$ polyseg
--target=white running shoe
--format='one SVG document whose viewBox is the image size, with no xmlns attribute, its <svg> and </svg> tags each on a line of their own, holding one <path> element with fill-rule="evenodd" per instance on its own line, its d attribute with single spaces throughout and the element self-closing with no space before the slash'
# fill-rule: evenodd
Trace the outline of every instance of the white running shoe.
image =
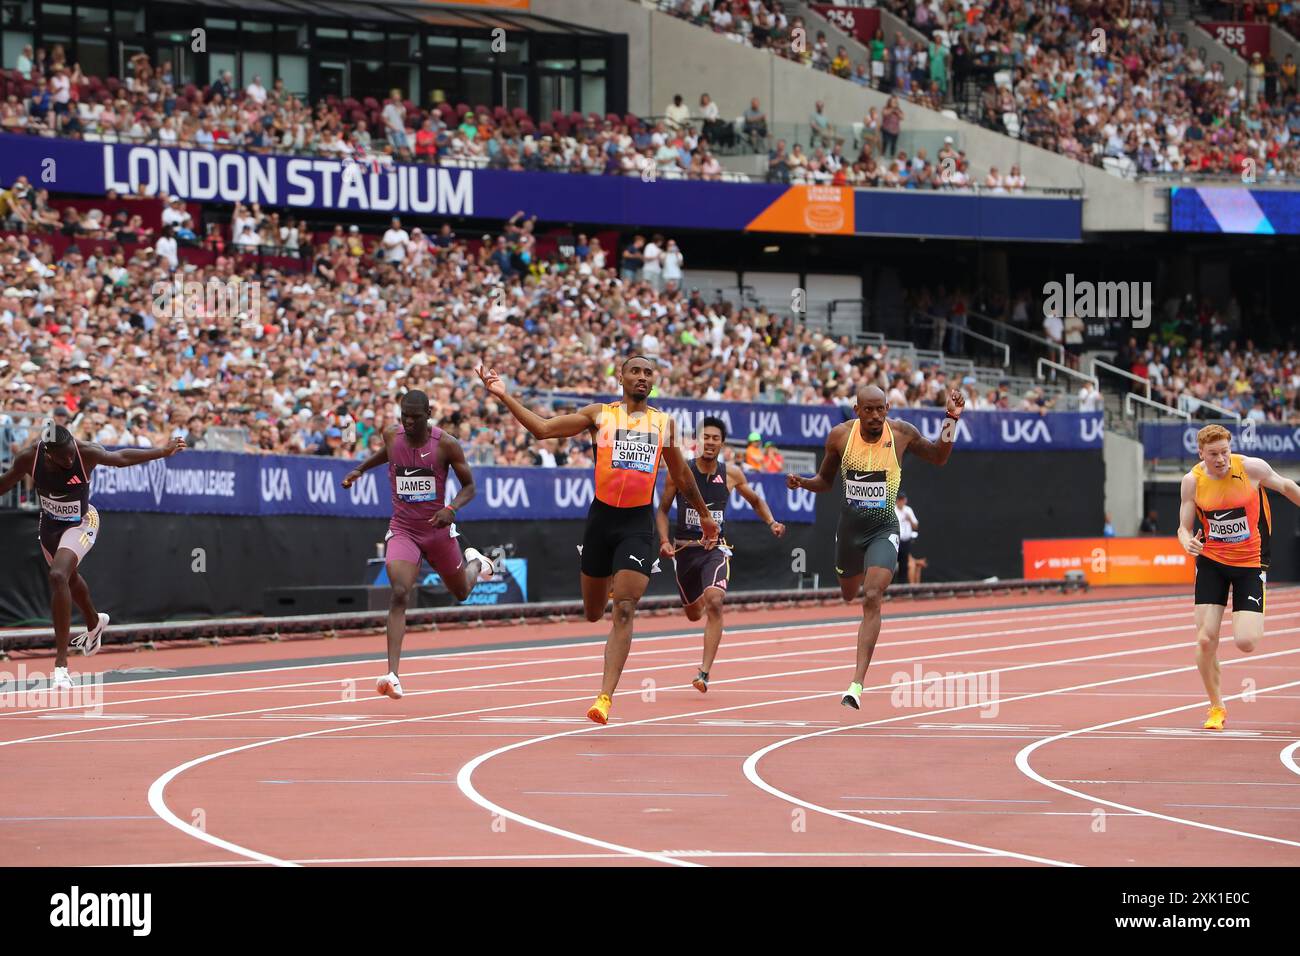
<svg viewBox="0 0 1300 956">
<path fill-rule="evenodd" d="M 51 683 L 51 689 L 56 690 L 74 690 L 74 684 L 71 678 L 67 667 L 55 667 Z"/>
<path fill-rule="evenodd" d="M 395 700 L 400 700 L 403 696 L 403 691 L 399 680 L 396 674 L 391 672 L 378 679 L 376 687 L 377 693 L 388 697 Z"/>
<path fill-rule="evenodd" d="M 842 697 L 842 706 L 850 707 L 856 710 L 860 710 L 860 700 L 863 689 L 861 683 L 853 682 Z"/>
<path fill-rule="evenodd" d="M 71 641 L 71 647 L 80 649 L 84 656 L 92 656 L 100 650 L 102 638 L 110 618 L 107 613 L 99 612 L 97 624 L 94 628 L 79 635 Z"/>
<path fill-rule="evenodd" d="M 464 557 L 466 564 L 477 559 L 480 563 L 479 581 L 485 581 L 490 580 L 493 576 L 494 569 L 493 562 L 479 551 L 472 547 L 467 547 L 464 552 Z"/>
</svg>

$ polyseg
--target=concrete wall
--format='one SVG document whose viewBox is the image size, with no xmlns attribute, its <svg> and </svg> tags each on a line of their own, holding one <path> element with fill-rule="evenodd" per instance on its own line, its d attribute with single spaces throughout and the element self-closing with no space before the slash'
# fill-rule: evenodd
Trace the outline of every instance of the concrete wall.
<svg viewBox="0 0 1300 956">
<path fill-rule="evenodd" d="M 1300 63 L 1300 41 L 1275 25 L 1270 25 L 1270 52 L 1280 66 L 1287 54 L 1291 54 L 1296 62 Z"/>
<path fill-rule="evenodd" d="M 708 31 L 628 0 L 532 0 L 535 14 L 629 35 L 629 111 L 643 115 L 660 115 L 678 92 L 694 108 L 702 92 L 708 92 L 726 118 L 741 116 L 751 98 L 757 96 L 771 123 L 806 123 L 816 101 L 824 101 L 827 114 L 842 130 L 863 119 L 870 107 L 884 108 L 887 95 L 722 38 Z M 1089 231 L 1145 231 L 1158 228 L 1159 203 L 1152 203 L 1148 187 L 1119 179 L 1101 169 L 1085 165 L 981 127 L 905 102 L 903 130 L 930 130 L 950 133 L 964 146 L 975 173 L 981 178 L 992 165 L 1004 171 L 1018 164 L 1031 187 L 1085 189 L 1084 228 Z"/>
<path fill-rule="evenodd" d="M 1204 49 L 1207 67 L 1218 61 L 1223 64 L 1225 82 L 1229 87 L 1239 79 L 1245 88 L 1247 84 L 1247 62 L 1231 48 L 1219 42 L 1213 35 L 1198 24 L 1194 29 L 1188 31 L 1188 44 L 1193 49 Z"/>
<path fill-rule="evenodd" d="M 1104 508 L 1110 514 L 1117 536 L 1137 536 L 1143 515 L 1143 484 L 1144 472 L 1143 449 L 1141 442 L 1107 430 L 1104 435 L 1103 455 L 1105 465 Z"/>
</svg>

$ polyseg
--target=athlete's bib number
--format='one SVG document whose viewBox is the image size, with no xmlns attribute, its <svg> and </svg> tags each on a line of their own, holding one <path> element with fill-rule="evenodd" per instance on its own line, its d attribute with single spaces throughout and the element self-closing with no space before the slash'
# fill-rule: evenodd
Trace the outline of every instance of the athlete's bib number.
<svg viewBox="0 0 1300 956">
<path fill-rule="evenodd" d="M 611 454 L 611 467 L 615 469 L 630 470 L 647 473 L 654 472 L 655 454 L 658 443 L 658 432 L 654 430 L 647 431 L 620 429 L 616 431 Z"/>
<path fill-rule="evenodd" d="M 1247 540 L 1250 536 L 1249 522 L 1244 508 L 1222 511 L 1212 511 L 1206 512 L 1209 530 L 1208 540 L 1226 543 L 1233 543 Z"/>
<path fill-rule="evenodd" d="M 429 469 L 399 468 L 395 480 L 395 489 L 397 497 L 404 502 L 413 503 L 435 501 L 437 496 L 436 478 Z"/>
<path fill-rule="evenodd" d="M 49 498 L 44 495 L 40 495 L 40 508 L 48 515 L 55 520 L 71 522 L 80 522 L 82 518 L 80 500 L 66 501 L 61 501 Z"/>
<path fill-rule="evenodd" d="M 685 510 L 685 523 L 687 527 L 700 528 L 700 515 L 693 507 L 687 506 Z M 721 528 L 724 518 L 724 512 L 721 510 L 716 510 L 710 509 L 710 516 L 716 525 Z"/>
<path fill-rule="evenodd" d="M 844 481 L 846 500 L 859 507 L 872 508 L 884 508 L 886 504 L 888 489 L 885 471 L 875 471 L 871 472 L 847 472 Z"/>
</svg>

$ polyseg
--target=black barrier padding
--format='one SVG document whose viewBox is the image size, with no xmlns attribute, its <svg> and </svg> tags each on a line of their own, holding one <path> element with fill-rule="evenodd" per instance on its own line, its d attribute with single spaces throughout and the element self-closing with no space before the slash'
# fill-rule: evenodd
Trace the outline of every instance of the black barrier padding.
<svg viewBox="0 0 1300 956">
<path fill-rule="evenodd" d="M 366 564 L 387 527 L 384 520 L 220 516 L 101 512 L 101 533 L 82 569 L 98 607 L 120 624 L 194 617 L 261 614 L 264 588 L 366 583 Z M 928 559 L 924 582 L 1019 578 L 1022 574 L 1021 541 L 1027 537 L 1074 537 L 1099 535 L 1103 518 L 1104 465 L 1098 452 L 957 453 L 943 469 L 905 457 L 903 486 L 922 526 L 912 553 Z M 780 541 L 759 523 L 732 523 L 727 534 L 734 547 L 731 586 L 734 590 L 796 588 L 801 548 L 808 573 L 819 573 L 821 587 L 834 586 L 834 542 L 838 511 L 838 489 L 820 496 L 814 525 L 791 524 Z M 464 542 L 480 548 L 510 542 L 528 563 L 528 596 L 531 601 L 578 599 L 578 546 L 583 532 L 583 521 L 540 522 L 496 521 L 467 523 L 462 529 Z M 0 515 L 0 625 L 48 617 L 48 588 L 32 515 L 9 512 Z M 665 596 L 677 594 L 670 564 L 665 561 L 646 593 Z M 202 549 L 206 570 L 195 571 L 196 549 Z"/>
</svg>

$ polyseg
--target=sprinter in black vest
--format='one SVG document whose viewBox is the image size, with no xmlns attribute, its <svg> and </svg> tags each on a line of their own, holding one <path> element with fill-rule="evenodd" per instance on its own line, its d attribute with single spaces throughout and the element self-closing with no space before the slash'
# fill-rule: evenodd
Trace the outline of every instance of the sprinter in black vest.
<svg viewBox="0 0 1300 956">
<path fill-rule="evenodd" d="M 673 559 L 678 584 L 687 617 L 693 622 L 706 617 L 702 666 L 691 684 L 702 693 L 707 691 L 709 674 L 721 640 L 723 599 L 728 585 L 731 548 L 726 544 L 724 522 L 729 494 L 733 488 L 750 504 L 778 538 L 784 534 L 785 526 L 776 521 L 766 503 L 748 483 L 742 470 L 737 465 L 721 462 L 719 457 L 726 438 L 726 426 L 719 418 L 707 417 L 701 421 L 698 456 L 688 463 L 702 497 L 719 529 L 719 545 L 711 550 L 701 547 L 703 537 L 699 512 L 678 494 L 670 474 L 656 514 L 661 557 Z M 668 514 L 675 501 L 677 509 L 676 529 L 670 540 Z"/>
<path fill-rule="evenodd" d="M 68 651 L 70 642 L 88 656 L 97 652 L 109 615 L 96 612 L 88 589 L 78 567 L 96 541 L 100 522 L 97 510 L 90 504 L 90 474 L 97 465 L 124 467 L 169 456 L 185 447 L 184 439 L 174 438 L 164 447 L 155 449 L 123 449 L 109 452 L 98 444 L 77 441 L 67 429 L 50 421 L 45 424 L 41 440 L 19 453 L 8 472 L 0 477 L 0 496 L 8 492 L 27 476 L 32 478 L 39 500 L 38 538 L 48 566 L 51 595 L 51 612 L 56 638 L 56 664 L 51 685 L 55 690 L 74 687 L 68 672 Z M 88 629 L 73 641 L 69 640 L 72 602 L 82 611 Z"/>
</svg>

